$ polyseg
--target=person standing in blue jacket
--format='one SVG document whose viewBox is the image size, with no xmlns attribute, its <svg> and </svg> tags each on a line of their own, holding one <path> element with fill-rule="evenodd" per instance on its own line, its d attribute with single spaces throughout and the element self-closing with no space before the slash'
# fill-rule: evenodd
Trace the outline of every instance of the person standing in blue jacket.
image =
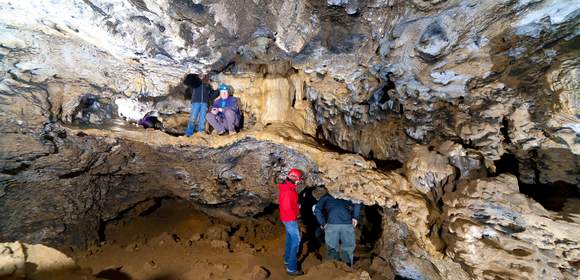
<svg viewBox="0 0 580 280">
<path fill-rule="evenodd" d="M 337 199 L 326 193 L 319 201 L 316 205 L 314 212 L 319 223 L 325 232 L 325 238 L 327 257 L 331 260 L 343 260 L 347 265 L 352 266 L 356 242 L 355 231 L 360 216 L 361 204 L 341 199 Z M 324 213 L 328 214 L 326 219 Z"/>
<path fill-rule="evenodd" d="M 196 74 L 189 74 L 186 78 L 184 83 L 190 87 L 191 95 L 191 113 L 185 135 L 189 137 L 193 135 L 194 133 L 196 121 L 197 121 L 197 132 L 200 136 L 204 133 L 206 114 L 208 110 L 208 104 L 217 94 L 211 87 L 208 82 L 208 76 L 204 74 L 201 80 Z"/>
</svg>

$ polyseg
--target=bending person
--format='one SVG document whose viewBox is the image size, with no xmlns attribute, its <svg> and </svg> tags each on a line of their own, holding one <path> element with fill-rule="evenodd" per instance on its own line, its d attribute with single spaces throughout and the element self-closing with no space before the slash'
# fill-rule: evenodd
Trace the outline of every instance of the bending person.
<svg viewBox="0 0 580 280">
<path fill-rule="evenodd" d="M 314 212 L 319 223 L 325 232 L 325 238 L 327 257 L 331 260 L 343 260 L 348 265 L 352 267 L 356 240 L 355 233 L 355 228 L 360 217 L 361 204 L 341 199 L 337 199 L 328 194 L 320 199 L 315 208 Z M 323 216 L 326 211 L 327 217 Z"/>
</svg>

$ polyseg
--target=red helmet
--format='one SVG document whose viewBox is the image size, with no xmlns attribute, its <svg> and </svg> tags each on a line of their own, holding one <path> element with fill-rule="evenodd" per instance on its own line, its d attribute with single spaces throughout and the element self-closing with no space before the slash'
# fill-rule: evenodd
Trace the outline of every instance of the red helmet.
<svg viewBox="0 0 580 280">
<path fill-rule="evenodd" d="M 295 168 L 293 168 L 289 171 L 288 175 L 288 179 L 289 178 L 297 182 L 302 180 L 302 172 L 299 170 Z"/>
</svg>

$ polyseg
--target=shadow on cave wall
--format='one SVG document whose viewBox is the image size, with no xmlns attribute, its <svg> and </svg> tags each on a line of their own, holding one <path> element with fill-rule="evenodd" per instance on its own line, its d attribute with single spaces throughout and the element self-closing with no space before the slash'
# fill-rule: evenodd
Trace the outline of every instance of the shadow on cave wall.
<svg viewBox="0 0 580 280">
<path fill-rule="evenodd" d="M 529 184 L 524 183 L 520 181 L 519 163 L 515 155 L 508 153 L 504 153 L 500 159 L 495 162 L 496 170 L 496 175 L 508 173 L 514 175 L 518 178 L 518 183 L 520 192 L 526 195 L 542 205 L 546 209 L 551 211 L 560 212 L 564 211 L 567 203 L 572 199 L 576 199 L 580 201 L 580 192 L 577 186 L 561 181 L 557 181 L 550 184 L 543 184 L 539 183 Z"/>
</svg>

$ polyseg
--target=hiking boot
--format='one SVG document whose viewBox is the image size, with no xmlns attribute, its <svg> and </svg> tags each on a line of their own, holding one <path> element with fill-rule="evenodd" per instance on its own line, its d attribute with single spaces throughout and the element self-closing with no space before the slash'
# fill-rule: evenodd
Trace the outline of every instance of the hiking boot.
<svg viewBox="0 0 580 280">
<path fill-rule="evenodd" d="M 291 276 L 299 276 L 304 275 L 304 272 L 299 270 L 293 271 L 288 271 L 287 269 L 287 274 Z"/>
</svg>

